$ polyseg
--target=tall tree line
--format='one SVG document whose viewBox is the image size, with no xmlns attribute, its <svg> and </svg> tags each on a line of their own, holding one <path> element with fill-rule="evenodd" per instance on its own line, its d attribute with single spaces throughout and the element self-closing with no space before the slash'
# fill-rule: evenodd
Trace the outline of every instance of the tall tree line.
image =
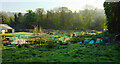
<svg viewBox="0 0 120 64">
<path fill-rule="evenodd" d="M 105 14 L 101 14 L 98 9 L 90 10 L 88 9 L 82 10 L 78 12 L 74 11 L 76 12 L 73 12 L 66 7 L 61 7 L 57 8 L 53 8 L 55 9 L 45 11 L 43 8 L 39 8 L 34 11 L 30 10 L 28 10 L 26 14 L 23 15 L 22 13 L 14 14 L 14 17 L 8 17 L 7 15 L 3 14 L 2 15 L 3 19 L 2 17 L 2 23 L 4 23 L 8 24 L 14 28 L 17 29 L 33 29 L 35 25 L 36 26 L 41 27 L 45 29 L 62 29 L 77 30 L 84 30 L 88 29 L 93 30 L 103 30 L 105 27 L 106 19 L 104 15 Z M 10 19 L 5 19 L 8 18 Z"/>
</svg>

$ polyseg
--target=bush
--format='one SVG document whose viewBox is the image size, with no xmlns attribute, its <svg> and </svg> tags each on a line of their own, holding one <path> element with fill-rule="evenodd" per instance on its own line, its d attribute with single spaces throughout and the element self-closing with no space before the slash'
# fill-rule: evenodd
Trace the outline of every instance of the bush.
<svg viewBox="0 0 120 64">
<path fill-rule="evenodd" d="M 74 37 L 70 40 L 73 41 L 81 41 L 86 39 L 83 37 Z"/>
<path fill-rule="evenodd" d="M 6 40 L 1 42 L 3 43 L 1 44 L 6 45 L 10 45 L 12 41 L 13 40 Z"/>
<path fill-rule="evenodd" d="M 70 37 L 71 35 L 71 33 L 65 33 L 65 37 L 66 36 Z"/>
<path fill-rule="evenodd" d="M 29 46 L 29 44 L 24 44 L 23 46 L 28 48 Z"/>
<path fill-rule="evenodd" d="M 19 44 L 18 47 L 19 48 L 21 48 L 23 46 Z"/>
<path fill-rule="evenodd" d="M 45 40 L 40 40 L 40 44 L 45 44 Z"/>
<path fill-rule="evenodd" d="M 53 48 L 55 45 L 54 41 L 47 41 L 49 42 L 45 42 L 47 43 L 46 47 L 49 48 Z"/>
<path fill-rule="evenodd" d="M 2 39 L 2 41 L 7 41 L 7 39 Z"/>
</svg>

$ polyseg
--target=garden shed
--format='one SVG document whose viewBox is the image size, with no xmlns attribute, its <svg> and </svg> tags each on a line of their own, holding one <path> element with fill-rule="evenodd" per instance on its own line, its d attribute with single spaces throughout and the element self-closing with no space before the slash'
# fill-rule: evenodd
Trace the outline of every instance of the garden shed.
<svg viewBox="0 0 120 64">
<path fill-rule="evenodd" d="M 6 24 L 0 24 L 0 28 L 1 34 L 10 33 L 14 33 L 15 31 L 13 28 Z"/>
</svg>

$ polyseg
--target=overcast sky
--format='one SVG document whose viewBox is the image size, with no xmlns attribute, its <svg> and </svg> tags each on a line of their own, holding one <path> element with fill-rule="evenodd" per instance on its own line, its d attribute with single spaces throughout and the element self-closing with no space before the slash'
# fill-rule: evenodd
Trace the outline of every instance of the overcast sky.
<svg viewBox="0 0 120 64">
<path fill-rule="evenodd" d="M 67 7 L 71 10 L 73 11 L 77 10 L 75 11 L 83 10 L 87 4 L 88 5 L 90 6 L 88 7 L 95 8 L 104 9 L 103 6 L 103 4 L 105 0 L 0 0 L 0 10 L 10 12 L 21 12 L 25 13 L 27 9 L 28 10 L 33 10 L 33 11 L 37 8 L 44 8 L 45 10 L 49 10 L 54 8 L 57 7 L 63 7 L 61 6 Z"/>
</svg>

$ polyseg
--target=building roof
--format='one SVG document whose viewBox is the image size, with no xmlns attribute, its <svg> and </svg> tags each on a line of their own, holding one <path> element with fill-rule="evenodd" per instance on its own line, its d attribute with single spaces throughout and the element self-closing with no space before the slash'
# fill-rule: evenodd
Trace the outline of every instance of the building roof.
<svg viewBox="0 0 120 64">
<path fill-rule="evenodd" d="M 6 24 L 0 24 L 0 29 L 14 29 Z"/>
</svg>

